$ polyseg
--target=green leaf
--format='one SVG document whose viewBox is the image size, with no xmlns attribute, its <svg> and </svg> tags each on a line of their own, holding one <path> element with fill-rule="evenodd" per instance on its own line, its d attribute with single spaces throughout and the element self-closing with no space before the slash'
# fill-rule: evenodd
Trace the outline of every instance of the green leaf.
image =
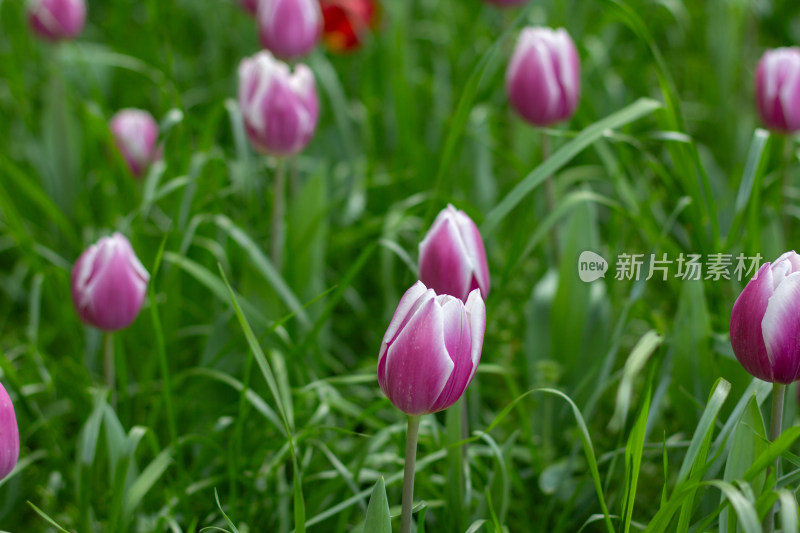
<svg viewBox="0 0 800 533">
<path fill-rule="evenodd" d="M 607 131 L 622 127 L 647 115 L 660 108 L 661 104 L 654 100 L 642 98 L 607 117 L 588 126 L 575 138 L 562 147 L 543 163 L 524 178 L 514 188 L 487 216 L 481 230 L 484 235 L 495 231 L 502 220 L 530 193 L 550 176 L 554 174 L 586 148 L 605 135 Z"/>
<path fill-rule="evenodd" d="M 392 533 L 391 528 L 391 519 L 389 509 L 388 499 L 386 494 L 384 477 L 380 477 L 374 486 L 367 510 L 363 533 Z"/>
</svg>

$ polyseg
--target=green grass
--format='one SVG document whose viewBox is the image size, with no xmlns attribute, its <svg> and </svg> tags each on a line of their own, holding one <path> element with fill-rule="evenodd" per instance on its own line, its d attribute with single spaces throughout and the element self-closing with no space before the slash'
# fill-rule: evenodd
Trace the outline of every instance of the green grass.
<svg viewBox="0 0 800 533">
<path fill-rule="evenodd" d="M 450 201 L 473 217 L 484 235 L 493 279 L 482 364 L 466 395 L 469 436 L 465 443 L 457 411 L 426 416 L 421 423 L 416 482 L 417 515 L 427 532 L 756 531 L 774 502 L 783 531 L 797 531 L 799 473 L 796 387 L 790 386 L 782 438 L 768 443 L 770 387 L 749 377 L 734 358 L 728 336 L 730 313 L 742 281 L 615 281 L 613 264 L 603 280 L 585 285 L 577 277 L 577 256 L 589 248 L 612 260 L 619 254 L 759 253 L 768 261 L 797 246 L 799 177 L 796 142 L 760 129 L 752 100 L 754 66 L 765 48 L 800 43 L 800 6 L 787 0 L 682 2 L 663 0 L 533 0 L 524 8 L 504 12 L 475 0 L 383 1 L 383 23 L 360 52 L 340 57 L 318 50 L 307 60 L 317 78 L 322 114 L 314 140 L 289 166 L 286 244 L 282 269 L 268 260 L 275 160 L 255 154 L 247 144 L 235 99 L 237 63 L 259 49 L 251 20 L 230 0 L 89 0 L 89 24 L 79 40 L 54 47 L 34 40 L 24 22 L 24 2 L 0 0 L 0 379 L 14 400 L 22 444 L 19 466 L 0 486 L 0 531 L 325 531 L 388 531 L 387 522 L 399 529 L 405 421 L 377 387 L 378 346 L 400 296 L 416 279 L 417 245 L 438 211 Z M 115 409 L 102 383 L 102 334 L 81 324 L 70 302 L 70 268 L 85 246 L 113 229 L 126 233 L 152 277 L 145 307 L 132 327 L 116 335 L 118 397 Z M 529 23 L 567 27 L 581 52 L 583 91 L 576 116 L 567 124 L 539 131 L 523 123 L 508 106 L 503 85 L 505 69 L 518 29 Z M 108 131 L 107 120 L 121 107 L 147 108 L 160 120 L 165 158 L 141 182 L 131 179 Z M 542 183 L 553 174 L 558 202 L 548 213 Z M 553 155 L 542 161 L 542 135 L 549 136 Z M 765 474 L 776 457 L 783 458 L 780 476 Z"/>
</svg>

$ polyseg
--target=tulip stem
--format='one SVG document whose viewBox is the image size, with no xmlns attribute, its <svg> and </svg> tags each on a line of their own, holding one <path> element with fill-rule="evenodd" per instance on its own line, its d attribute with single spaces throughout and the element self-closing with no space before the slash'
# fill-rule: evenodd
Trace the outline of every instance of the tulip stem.
<svg viewBox="0 0 800 533">
<path fill-rule="evenodd" d="M 285 192 L 285 162 L 283 158 L 279 158 L 274 176 L 274 192 L 272 216 L 271 229 L 271 258 L 274 268 L 280 272 L 282 268 L 281 266 L 285 235 L 284 228 Z"/>
<path fill-rule="evenodd" d="M 556 191 L 554 179 L 553 175 L 548 175 L 545 181 L 545 191 L 547 216 L 554 212 L 556 205 Z M 541 139 L 542 163 L 546 162 L 549 158 L 551 154 L 551 141 L 549 136 L 546 132 L 542 132 Z M 550 241 L 554 263 L 558 263 L 559 252 L 557 228 L 554 224 L 550 231 Z"/>
<path fill-rule="evenodd" d="M 408 425 L 406 447 L 403 491 L 402 502 L 402 522 L 401 533 L 411 533 L 412 527 L 412 518 L 413 496 L 417 444 L 419 427 L 421 416 L 417 415 L 408 415 Z"/>
<path fill-rule="evenodd" d="M 114 347 L 114 335 L 111 331 L 104 333 L 104 374 L 106 385 L 110 392 L 112 405 L 116 408 L 115 372 Z"/>
<path fill-rule="evenodd" d="M 769 436 L 770 442 L 776 442 L 782 431 L 782 424 L 786 385 L 777 382 L 773 384 L 772 403 L 772 407 Z M 776 509 L 774 504 L 767 514 L 763 528 L 766 533 L 772 533 L 774 530 L 774 517 Z M 780 473 L 780 459 L 776 458 L 774 466 L 776 481 Z M 770 474 L 768 469 L 767 478 Z"/>
</svg>

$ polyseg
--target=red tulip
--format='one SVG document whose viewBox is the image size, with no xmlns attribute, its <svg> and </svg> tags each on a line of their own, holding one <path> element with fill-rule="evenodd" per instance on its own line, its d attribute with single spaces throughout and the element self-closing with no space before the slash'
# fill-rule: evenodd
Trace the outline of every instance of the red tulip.
<svg viewBox="0 0 800 533">
<path fill-rule="evenodd" d="M 377 27 L 379 16 L 379 6 L 375 0 L 320 0 L 324 20 L 323 39 L 325 44 L 331 51 L 340 53 L 354 51 L 361 47 L 368 33 Z"/>
</svg>

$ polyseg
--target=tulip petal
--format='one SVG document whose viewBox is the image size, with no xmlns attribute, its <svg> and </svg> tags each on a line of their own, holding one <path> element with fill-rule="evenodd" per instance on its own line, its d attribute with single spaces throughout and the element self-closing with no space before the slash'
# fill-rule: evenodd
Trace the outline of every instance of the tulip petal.
<svg viewBox="0 0 800 533">
<path fill-rule="evenodd" d="M 419 415 L 429 413 L 445 386 L 455 366 L 445 349 L 442 309 L 432 297 L 426 301 L 406 324 L 388 348 L 385 359 L 385 392 L 395 406 L 409 415 Z"/>
<path fill-rule="evenodd" d="M 419 273 L 420 279 L 439 294 L 449 294 L 462 299 L 466 297 L 472 280 L 473 265 L 460 231 L 453 216 L 449 211 L 445 210 L 437 217 L 431 229 L 420 244 Z"/>
<path fill-rule="evenodd" d="M 6 477 L 14 468 L 19 458 L 19 433 L 13 405 L 4 387 L 0 383 L 0 480 Z"/>
<path fill-rule="evenodd" d="M 465 310 L 468 318 L 471 337 L 471 352 L 472 368 L 467 385 L 471 382 L 479 364 L 481 357 L 486 325 L 486 314 L 485 303 L 481 296 L 481 292 L 477 290 L 473 290 L 469 295 L 465 306 Z"/>
<path fill-rule="evenodd" d="M 800 377 L 800 272 L 788 275 L 777 288 L 769 300 L 761 325 L 763 333 L 763 338 L 771 365 L 772 375 L 772 381 L 788 384 Z"/>
<path fill-rule="evenodd" d="M 473 368 L 473 363 L 470 356 L 471 350 L 471 338 L 467 316 L 463 302 L 460 299 L 446 295 L 436 298 L 442 305 L 443 324 L 445 345 L 448 355 L 454 363 L 454 368 L 443 390 L 430 410 L 432 412 L 438 412 L 451 406 L 461 397 L 469 381 Z"/>
<path fill-rule="evenodd" d="M 406 323 L 411 319 L 422 303 L 428 299 L 432 299 L 435 295 L 432 290 L 426 299 L 421 298 L 428 290 L 421 281 L 417 281 L 413 286 L 408 289 L 401 299 L 396 309 L 392 319 L 382 340 L 379 356 L 378 369 L 378 377 L 382 390 L 386 393 L 385 377 L 386 355 L 389 345 L 395 338 Z"/>
<path fill-rule="evenodd" d="M 483 241 L 479 230 L 471 218 L 459 210 L 458 224 L 460 233 L 462 238 L 465 243 L 465 248 L 473 266 L 473 279 L 468 289 L 469 292 L 476 288 L 480 288 L 483 299 L 488 296 L 490 289 L 490 277 L 487 259 Z"/>
<path fill-rule="evenodd" d="M 765 263 L 744 289 L 733 306 L 730 329 L 732 347 L 737 358 L 744 368 L 752 375 L 766 381 L 772 381 L 772 374 L 770 370 L 770 363 L 763 337 L 761 323 L 773 292 L 772 285 L 772 272 L 769 263 Z"/>
</svg>

